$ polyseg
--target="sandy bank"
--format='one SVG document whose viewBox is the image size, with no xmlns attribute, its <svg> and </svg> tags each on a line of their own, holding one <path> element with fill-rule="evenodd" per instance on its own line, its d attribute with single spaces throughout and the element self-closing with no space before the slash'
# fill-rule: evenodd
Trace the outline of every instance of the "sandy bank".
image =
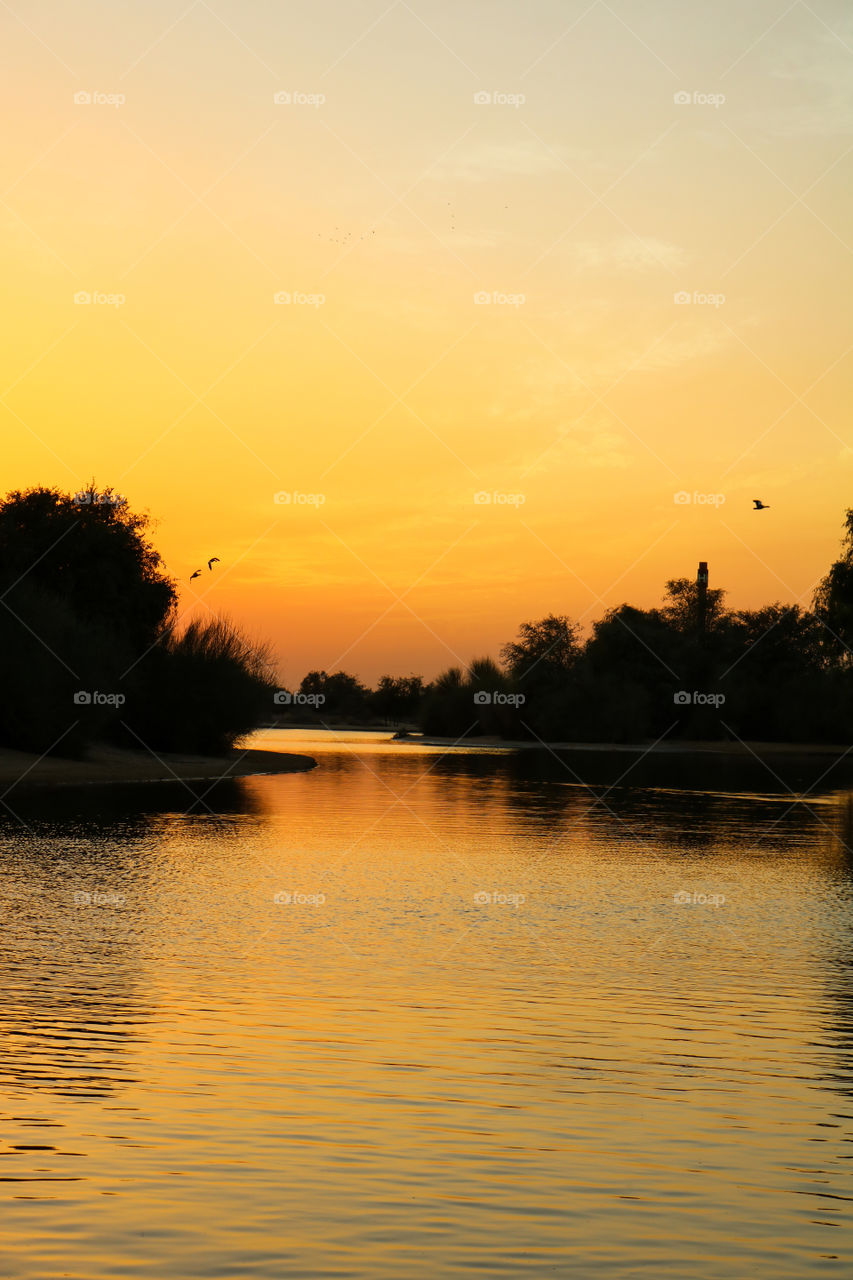
<svg viewBox="0 0 853 1280">
<path fill-rule="evenodd" d="M 84 759 L 76 760 L 54 757 L 41 758 L 32 754 L 0 749 L 0 787 L 5 794 L 14 787 L 84 785 L 115 783 L 232 779 L 251 775 L 302 772 L 316 767 L 316 761 L 310 756 L 270 751 L 234 749 L 220 758 L 177 753 L 159 753 L 155 756 L 147 752 L 99 746 L 91 750 Z"/>
</svg>

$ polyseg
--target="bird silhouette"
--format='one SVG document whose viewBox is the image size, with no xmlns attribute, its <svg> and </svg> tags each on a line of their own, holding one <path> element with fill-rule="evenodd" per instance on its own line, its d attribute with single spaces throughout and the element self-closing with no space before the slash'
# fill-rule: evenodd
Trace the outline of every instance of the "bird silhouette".
<svg viewBox="0 0 853 1280">
<path fill-rule="evenodd" d="M 212 565 L 219 562 L 219 557 L 214 556 L 207 561 L 209 571 L 212 570 Z"/>
<path fill-rule="evenodd" d="M 190 576 L 190 581 L 201 575 L 201 571 L 202 570 L 198 569 Z"/>
<path fill-rule="evenodd" d="M 763 503 L 760 499 L 753 499 L 754 505 L 754 510 L 759 510 L 770 509 L 768 505 Z"/>
</svg>

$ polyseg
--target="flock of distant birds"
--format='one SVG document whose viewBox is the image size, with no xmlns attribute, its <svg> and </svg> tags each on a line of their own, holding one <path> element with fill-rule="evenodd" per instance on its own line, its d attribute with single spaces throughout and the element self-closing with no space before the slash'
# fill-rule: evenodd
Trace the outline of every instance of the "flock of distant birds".
<svg viewBox="0 0 853 1280">
<path fill-rule="evenodd" d="M 764 503 L 761 499 L 753 498 L 754 510 L 765 510 L 770 509 L 769 505 Z M 208 571 L 212 571 L 213 565 L 220 562 L 219 556 L 213 556 L 207 562 Z M 190 576 L 189 580 L 190 582 L 202 575 L 202 569 L 196 569 Z"/>
<path fill-rule="evenodd" d="M 352 232 L 346 232 L 341 240 L 336 236 L 327 236 L 328 242 L 333 242 L 342 245 L 346 245 L 352 238 Z M 358 238 L 362 241 L 367 238 L 368 233 L 364 233 Z M 323 232 L 318 232 L 318 238 L 323 238 Z M 369 235 L 375 235 L 375 230 L 370 230 Z M 338 232 L 340 228 L 336 226 L 334 231 Z"/>
<path fill-rule="evenodd" d="M 323 231 L 317 232 L 317 238 L 325 239 L 329 242 L 344 246 L 353 241 L 353 231 L 343 232 L 339 226 L 334 226 L 335 235 L 329 235 Z M 449 225 L 450 232 L 456 232 L 456 211 L 451 201 L 447 202 Z M 366 231 L 358 237 L 361 242 L 376 234 L 375 228 L 370 231 Z M 508 210 L 510 206 L 506 204 L 503 209 Z"/>
</svg>

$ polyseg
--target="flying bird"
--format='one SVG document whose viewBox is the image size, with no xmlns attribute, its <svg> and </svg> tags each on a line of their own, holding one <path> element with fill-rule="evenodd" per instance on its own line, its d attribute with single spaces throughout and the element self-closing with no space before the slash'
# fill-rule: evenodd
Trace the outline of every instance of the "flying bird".
<svg viewBox="0 0 853 1280">
<path fill-rule="evenodd" d="M 760 499 L 753 499 L 754 505 L 754 510 L 759 510 L 770 509 L 768 505 L 763 503 Z"/>
<path fill-rule="evenodd" d="M 190 577 L 190 581 L 194 580 L 196 577 L 201 576 L 201 570 L 197 569 Z"/>
<path fill-rule="evenodd" d="M 207 562 L 209 571 L 212 570 L 212 565 L 219 562 L 219 557 L 213 557 Z"/>
</svg>

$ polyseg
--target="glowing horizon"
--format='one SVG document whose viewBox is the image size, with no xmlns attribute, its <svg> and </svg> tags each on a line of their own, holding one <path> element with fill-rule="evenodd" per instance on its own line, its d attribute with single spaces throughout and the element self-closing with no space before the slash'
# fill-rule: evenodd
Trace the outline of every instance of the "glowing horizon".
<svg viewBox="0 0 853 1280">
<path fill-rule="evenodd" d="M 511 641 L 521 622 L 555 611 L 589 622 L 622 601 L 653 606 L 669 577 L 693 576 L 701 559 L 734 608 L 794 599 L 805 605 L 837 552 L 851 487 L 848 201 L 853 23 L 842 5 L 681 7 L 541 3 L 535 12 L 493 6 L 321 4 L 290 18 L 273 7 L 195 4 L 181 11 L 133 0 L 115 15 L 86 2 L 71 14 L 53 3 L 3 16 L 11 74 L 0 91 L 17 128 L 6 140 L 3 191 L 5 491 L 42 483 L 76 491 L 94 476 L 155 517 L 154 541 L 181 587 L 181 608 L 222 611 L 276 647 L 282 679 L 295 684 L 308 669 L 344 667 L 371 684 L 382 672 L 434 674 Z M 214 554 L 219 564 L 196 599 L 187 579 Z M 754 495 L 772 507 L 754 514 Z"/>
</svg>

